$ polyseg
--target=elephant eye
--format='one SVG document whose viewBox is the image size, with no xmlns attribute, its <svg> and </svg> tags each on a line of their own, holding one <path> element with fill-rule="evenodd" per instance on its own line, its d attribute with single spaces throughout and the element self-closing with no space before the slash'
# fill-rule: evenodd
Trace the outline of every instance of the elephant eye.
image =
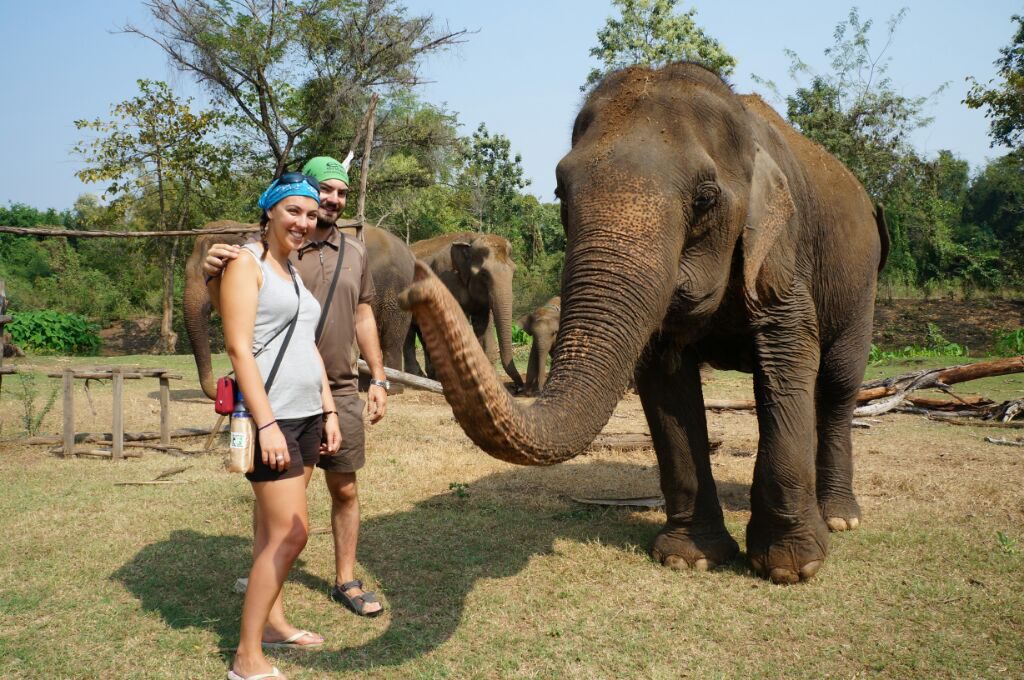
<svg viewBox="0 0 1024 680">
<path fill-rule="evenodd" d="M 693 201 L 693 205 L 696 211 L 703 212 L 711 208 L 718 200 L 721 190 L 719 186 L 713 182 L 707 181 L 699 184 Z"/>
</svg>

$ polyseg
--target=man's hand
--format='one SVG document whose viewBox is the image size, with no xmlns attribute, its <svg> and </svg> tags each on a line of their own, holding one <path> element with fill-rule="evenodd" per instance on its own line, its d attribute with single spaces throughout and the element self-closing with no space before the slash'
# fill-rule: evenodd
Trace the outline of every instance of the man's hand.
<svg viewBox="0 0 1024 680">
<path fill-rule="evenodd" d="M 387 392 L 382 386 L 371 384 L 368 389 L 367 398 L 368 396 L 368 419 L 371 425 L 376 423 L 383 419 L 386 411 Z"/>
<path fill-rule="evenodd" d="M 221 274 L 228 261 L 235 259 L 239 254 L 240 250 L 240 246 L 217 243 L 211 246 L 207 253 L 202 265 L 204 273 L 210 277 L 215 277 Z"/>
</svg>

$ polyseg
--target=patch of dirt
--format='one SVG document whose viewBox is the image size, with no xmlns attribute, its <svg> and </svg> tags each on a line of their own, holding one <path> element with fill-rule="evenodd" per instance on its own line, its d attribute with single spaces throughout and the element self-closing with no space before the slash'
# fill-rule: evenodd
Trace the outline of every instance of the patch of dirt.
<svg viewBox="0 0 1024 680">
<path fill-rule="evenodd" d="M 100 356 L 118 356 L 155 353 L 160 340 L 160 317 L 145 317 L 137 319 L 117 321 L 110 327 L 102 329 L 99 333 L 101 339 Z"/>
<path fill-rule="evenodd" d="M 998 333 L 1016 330 L 1024 326 L 1024 301 L 994 300 L 945 300 L 879 300 L 875 307 L 873 342 L 880 347 L 887 349 L 896 349 L 911 345 L 926 346 L 928 342 L 928 323 L 934 323 L 946 340 L 967 346 L 971 356 L 981 356 L 989 353 L 993 348 L 994 336 Z"/>
</svg>

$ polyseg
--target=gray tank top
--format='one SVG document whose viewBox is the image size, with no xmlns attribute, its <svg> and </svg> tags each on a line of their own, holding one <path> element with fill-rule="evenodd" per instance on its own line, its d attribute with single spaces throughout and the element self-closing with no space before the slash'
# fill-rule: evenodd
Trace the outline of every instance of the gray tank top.
<svg viewBox="0 0 1024 680">
<path fill-rule="evenodd" d="M 299 297 L 298 302 L 292 280 L 283 278 L 271 268 L 266 260 L 261 260 L 262 246 L 258 243 L 251 243 L 243 246 L 261 266 L 263 282 L 259 290 L 253 340 L 253 352 L 264 382 L 271 370 L 287 334 L 287 326 L 295 315 L 297 303 L 299 308 L 297 323 L 284 354 L 268 396 L 275 419 L 303 418 L 322 413 L 322 369 L 317 353 L 314 336 L 320 313 L 320 305 L 298 278 Z"/>
</svg>

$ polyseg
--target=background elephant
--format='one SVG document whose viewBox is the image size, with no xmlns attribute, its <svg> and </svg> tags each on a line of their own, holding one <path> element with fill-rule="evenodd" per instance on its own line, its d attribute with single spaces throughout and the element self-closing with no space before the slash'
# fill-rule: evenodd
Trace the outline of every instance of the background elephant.
<svg viewBox="0 0 1024 680">
<path fill-rule="evenodd" d="M 524 383 L 513 361 L 512 338 L 513 274 L 516 266 L 511 258 L 511 243 L 501 236 L 472 232 L 460 232 L 440 236 L 412 244 L 411 248 L 414 255 L 432 269 L 449 290 L 469 319 L 476 337 L 492 364 L 498 354 L 506 373 L 519 388 Z M 415 337 L 418 330 L 413 322 L 405 346 L 405 364 L 407 372 L 423 375 L 417 363 L 415 351 Z M 497 334 L 497 349 L 495 349 L 495 330 Z M 427 372 L 433 374 L 428 361 Z"/>
<path fill-rule="evenodd" d="M 402 370 L 403 345 L 412 316 L 398 304 L 398 294 L 412 282 L 415 260 L 408 246 L 400 239 L 384 229 L 368 225 L 363 227 L 361 237 L 367 245 L 369 267 L 377 291 L 373 307 L 385 366 Z M 215 379 L 211 372 L 209 325 L 211 307 L 202 269 L 202 263 L 210 246 L 216 243 L 242 244 L 252 235 L 211 234 L 198 236 L 186 265 L 185 289 L 183 298 L 184 318 L 203 391 L 211 399 L 215 398 Z M 219 221 L 208 224 L 203 228 L 232 227 L 257 227 L 230 221 Z M 353 234 L 352 230 L 346 229 L 346 233 Z"/>
<path fill-rule="evenodd" d="M 541 395 L 528 407 L 516 403 L 499 384 L 458 318 L 459 310 L 429 270 L 417 264 L 417 282 L 405 293 L 456 418 L 475 443 L 494 456 L 519 464 L 553 464 L 581 453 L 606 423 L 634 373 L 658 460 L 668 519 L 651 546 L 652 557 L 669 567 L 704 569 L 732 561 L 739 547 L 726 529 L 712 473 L 698 364 L 704 359 L 719 367 L 753 372 L 760 439 L 752 486 L 746 549 L 756 572 L 781 583 L 812 578 L 827 555 L 828 531 L 855 528 L 861 513 L 853 492 L 850 423 L 869 350 L 877 273 L 889 248 L 883 213 L 874 207 L 855 177 L 824 149 L 801 136 L 757 96 L 737 96 L 716 74 L 694 64 L 678 64 L 655 70 L 637 66 L 610 74 L 591 92 L 574 122 L 571 151 L 557 165 L 556 176 L 566 240 L 561 319 L 550 376 Z"/>
<path fill-rule="evenodd" d="M 558 329 L 561 310 L 561 300 L 560 296 L 555 296 L 533 312 L 521 318 L 518 322 L 519 326 L 527 333 L 533 337 L 529 361 L 525 388 L 528 394 L 532 394 L 543 388 L 546 381 L 547 371 L 547 360 L 553 349 Z"/>
</svg>

